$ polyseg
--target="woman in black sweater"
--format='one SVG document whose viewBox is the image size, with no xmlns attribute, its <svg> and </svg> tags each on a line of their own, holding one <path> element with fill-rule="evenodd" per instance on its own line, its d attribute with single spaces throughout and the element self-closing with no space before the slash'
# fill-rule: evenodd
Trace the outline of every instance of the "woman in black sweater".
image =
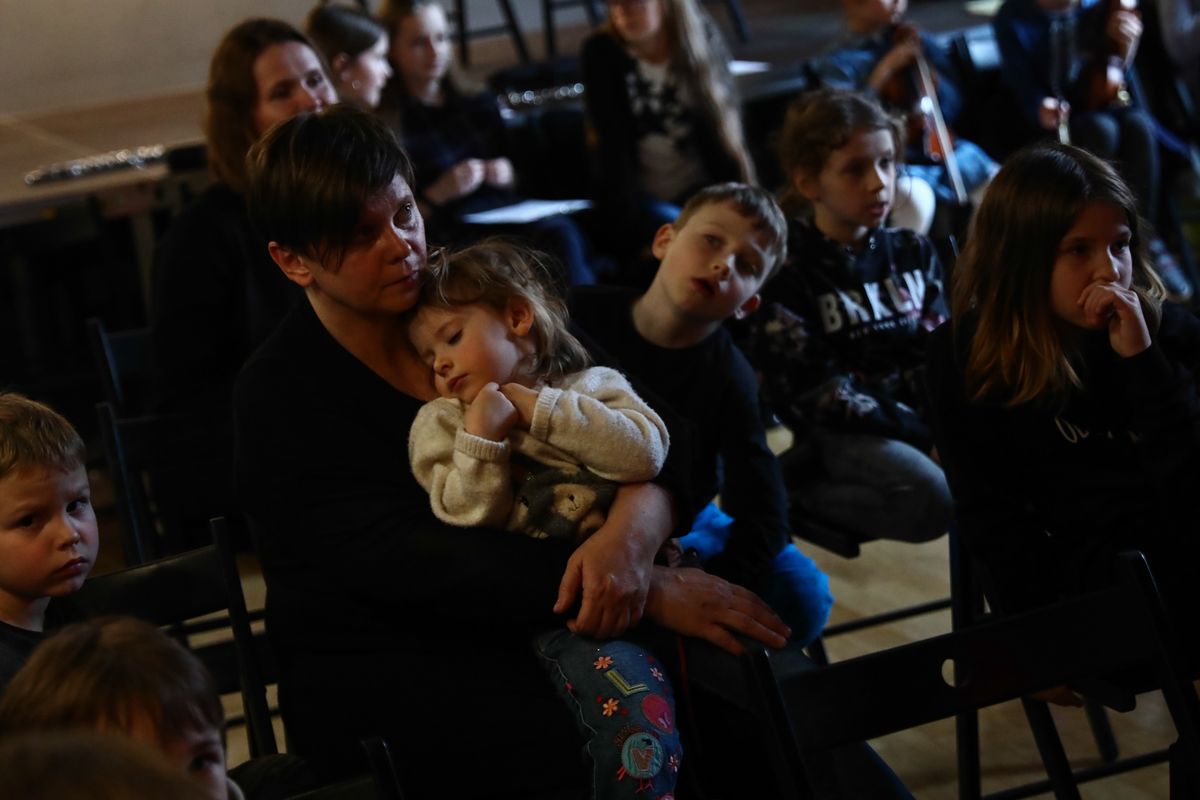
<svg viewBox="0 0 1200 800">
<path fill-rule="evenodd" d="M 208 160 L 214 183 L 174 220 L 155 253 L 151 315 L 155 405 L 160 412 L 196 412 L 228 419 L 232 384 L 245 359 L 273 330 L 299 294 L 271 262 L 265 240 L 254 230 L 245 207 L 245 156 L 251 145 L 273 124 L 303 111 L 318 110 L 338 100 L 323 62 L 306 36 L 286 22 L 272 19 L 249 19 L 232 28 L 219 43 L 210 66 L 204 126 Z"/>
</svg>

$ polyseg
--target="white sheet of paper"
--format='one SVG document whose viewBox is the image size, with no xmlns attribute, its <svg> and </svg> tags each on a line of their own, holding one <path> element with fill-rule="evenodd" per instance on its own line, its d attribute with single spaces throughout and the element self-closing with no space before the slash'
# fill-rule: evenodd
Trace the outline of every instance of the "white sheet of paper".
<svg viewBox="0 0 1200 800">
<path fill-rule="evenodd" d="M 475 224 L 520 224 L 532 222 L 556 214 L 566 214 L 590 208 L 592 204 L 590 200 L 544 200 L 530 199 L 511 205 L 485 211 L 463 215 L 464 221 Z"/>
<path fill-rule="evenodd" d="M 770 64 L 766 62 L 754 61 L 732 60 L 729 64 L 729 68 L 732 75 L 736 76 L 740 75 L 764 72 L 770 70 Z"/>
</svg>

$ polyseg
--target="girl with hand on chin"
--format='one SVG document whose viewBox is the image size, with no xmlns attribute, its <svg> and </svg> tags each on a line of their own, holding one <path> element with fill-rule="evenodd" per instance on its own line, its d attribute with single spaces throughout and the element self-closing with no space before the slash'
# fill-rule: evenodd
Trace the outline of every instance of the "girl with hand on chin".
<svg viewBox="0 0 1200 800">
<path fill-rule="evenodd" d="M 954 321 L 937 332 L 932 343 L 930 375 L 936 439 L 956 501 L 956 513 L 964 543 L 989 571 L 996 606 L 1008 614 L 1112 583 L 1116 553 L 1134 548 L 1145 551 L 1171 613 L 1180 617 L 1180 631 L 1193 631 L 1197 600 L 1194 583 L 1198 525 L 1191 497 L 1200 478 L 1200 403 L 1193 377 L 1200 368 L 1200 322 L 1179 306 L 1163 302 L 1165 289 L 1146 258 L 1146 232 L 1133 193 L 1108 163 L 1080 148 L 1042 144 L 1017 153 L 1000 171 L 978 211 L 951 286 Z"/>
</svg>

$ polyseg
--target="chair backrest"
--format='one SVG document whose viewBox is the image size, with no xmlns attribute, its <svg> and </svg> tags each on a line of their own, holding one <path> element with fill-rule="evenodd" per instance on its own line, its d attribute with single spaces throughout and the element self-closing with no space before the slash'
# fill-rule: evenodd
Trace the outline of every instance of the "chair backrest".
<svg viewBox="0 0 1200 800">
<path fill-rule="evenodd" d="M 150 328 L 142 328 L 110 333 L 102 321 L 94 317 L 87 320 L 87 333 L 92 357 L 100 382 L 105 401 L 111 404 L 120 415 L 126 416 L 130 414 L 139 390 L 145 391 L 151 369 Z"/>
<path fill-rule="evenodd" d="M 97 405 L 98 424 L 118 504 L 126 564 L 137 564 L 151 558 L 182 551 L 209 539 L 208 519 L 229 510 L 232 500 L 231 465 L 223 462 L 225 441 L 223 432 L 198 420 L 170 415 L 144 415 L 124 418 L 110 402 Z"/>
<path fill-rule="evenodd" d="M 253 640 L 240 582 L 229 560 L 216 545 L 208 545 L 195 550 L 90 578 L 71 600 L 86 616 L 129 615 L 162 627 L 192 650 L 212 673 L 220 694 L 241 693 L 252 756 L 278 752 L 265 701 L 264 671 L 259 662 L 261 650 L 243 645 Z"/>
<path fill-rule="evenodd" d="M 1096 675 L 1106 675 L 1131 667 L 1152 666 L 1183 744 L 1195 759 L 1200 758 L 1200 703 L 1181 658 L 1145 558 L 1139 553 L 1122 555 L 1120 586 L 894 649 L 841 662 L 791 679 L 781 687 L 785 707 L 801 710 L 791 717 L 791 729 L 800 752 L 807 756 L 841 745 L 869 739 L 1028 695 L 1033 692 Z M 778 699 L 766 694 L 757 698 L 765 714 L 779 715 Z M 1113 630 L 1122 631 L 1121 646 L 1114 646 Z M 948 665 L 954 677 L 946 679 Z M 750 658 L 766 659 L 761 653 Z"/>
</svg>

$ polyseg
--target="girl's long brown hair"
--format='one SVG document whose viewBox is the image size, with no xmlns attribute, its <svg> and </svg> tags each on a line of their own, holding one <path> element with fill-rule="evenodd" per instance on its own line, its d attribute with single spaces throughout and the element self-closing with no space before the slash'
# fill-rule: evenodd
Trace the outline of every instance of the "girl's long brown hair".
<svg viewBox="0 0 1200 800">
<path fill-rule="evenodd" d="M 727 65 L 730 59 L 728 51 L 719 35 L 709 36 L 716 28 L 694 0 L 650 0 L 663 3 L 670 56 L 670 69 L 687 88 L 689 95 L 696 100 L 705 118 L 714 124 L 723 147 L 737 165 L 742 182 L 755 183 L 755 170 L 746 145 L 735 87 Z M 600 28 L 620 40 L 620 36 L 610 18 Z"/>
<path fill-rule="evenodd" d="M 1062 324 L 1051 311 L 1050 280 L 1061 242 L 1087 204 L 1098 201 L 1111 203 L 1124 211 L 1132 234 L 1133 269 L 1132 288 L 1139 296 L 1150 331 L 1157 331 L 1165 289 L 1145 258 L 1145 227 L 1138 217 L 1134 195 L 1110 164 L 1081 149 L 1058 144 L 1039 144 L 1012 155 L 992 181 L 972 221 L 969 233 L 951 281 L 951 318 L 956 328 L 972 318 L 975 328 L 966 357 L 965 374 L 967 396 L 974 400 L 993 399 L 1013 406 L 1040 400 L 1056 400 L 1082 384 L 1070 346 L 1064 341 Z"/>
<path fill-rule="evenodd" d="M 322 66 L 326 80 L 330 79 L 329 71 L 320 52 L 304 34 L 284 21 L 266 18 L 245 20 L 226 33 L 216 50 L 211 61 L 206 95 L 207 103 L 204 124 L 210 170 L 216 180 L 227 184 L 240 193 L 245 191 L 247 181 L 245 161 L 249 149 L 259 137 L 253 120 L 259 91 L 254 74 L 254 64 L 260 54 L 272 45 L 297 42 L 310 48 Z"/>
</svg>

